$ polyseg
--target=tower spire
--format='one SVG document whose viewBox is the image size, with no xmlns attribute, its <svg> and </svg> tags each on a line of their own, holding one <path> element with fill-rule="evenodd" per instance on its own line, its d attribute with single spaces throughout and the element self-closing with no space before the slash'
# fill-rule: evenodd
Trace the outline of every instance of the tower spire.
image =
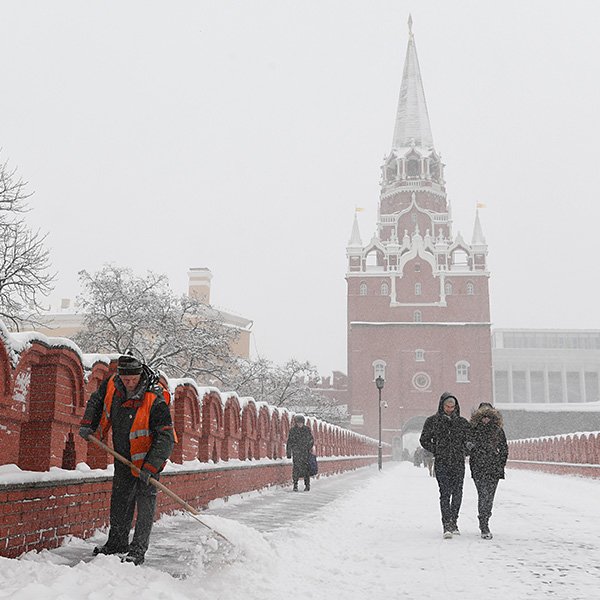
<svg viewBox="0 0 600 600">
<path fill-rule="evenodd" d="M 433 141 L 425 97 L 412 28 L 412 17 L 409 13 L 408 23 L 409 37 L 399 97 L 393 141 L 393 149 L 410 146 L 413 139 L 416 146 L 427 148 L 433 147 Z"/>
<path fill-rule="evenodd" d="M 473 232 L 471 245 L 474 246 L 486 245 L 486 241 L 483 233 L 479 217 L 479 209 L 477 209 L 476 214 Z"/>
<path fill-rule="evenodd" d="M 362 242 L 359 230 L 358 220 L 356 211 L 355 210 L 353 226 L 350 239 L 348 243 L 348 247 L 358 247 L 362 248 Z"/>
</svg>

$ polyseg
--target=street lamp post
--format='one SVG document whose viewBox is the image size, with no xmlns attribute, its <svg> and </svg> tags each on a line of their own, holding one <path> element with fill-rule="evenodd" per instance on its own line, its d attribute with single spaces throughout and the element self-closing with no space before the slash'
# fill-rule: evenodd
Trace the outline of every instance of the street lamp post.
<svg viewBox="0 0 600 600">
<path fill-rule="evenodd" d="M 378 415 L 379 419 L 378 424 L 378 435 L 379 433 L 378 442 L 378 468 L 380 472 L 382 469 L 382 409 L 381 392 L 384 386 L 385 381 L 383 377 L 379 376 L 375 379 L 375 383 L 378 390 L 378 395 L 379 411 Z"/>
</svg>

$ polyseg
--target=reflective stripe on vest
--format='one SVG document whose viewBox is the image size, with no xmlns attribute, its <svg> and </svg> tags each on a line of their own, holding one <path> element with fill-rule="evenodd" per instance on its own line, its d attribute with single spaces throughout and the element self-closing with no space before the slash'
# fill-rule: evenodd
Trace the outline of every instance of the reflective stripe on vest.
<svg viewBox="0 0 600 600">
<path fill-rule="evenodd" d="M 152 438 L 149 426 L 150 418 L 150 411 L 154 402 L 157 397 L 155 393 L 146 391 L 141 404 L 136 411 L 135 417 L 129 434 L 131 461 L 134 465 L 141 469 L 143 463 L 146 455 L 150 449 L 152 442 Z M 108 381 L 106 392 L 104 399 L 104 406 L 100 424 L 103 440 L 106 436 L 111 426 L 110 414 L 113 400 L 116 389 L 113 375 Z M 132 469 L 132 474 L 138 478 L 138 474 Z"/>
</svg>

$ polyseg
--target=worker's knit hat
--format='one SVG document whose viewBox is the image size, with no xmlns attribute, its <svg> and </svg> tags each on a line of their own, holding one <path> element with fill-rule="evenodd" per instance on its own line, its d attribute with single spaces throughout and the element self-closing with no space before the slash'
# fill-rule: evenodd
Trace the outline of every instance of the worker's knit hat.
<svg viewBox="0 0 600 600">
<path fill-rule="evenodd" d="M 119 357 L 117 365 L 117 370 L 118 374 L 123 375 L 132 375 L 141 374 L 143 367 L 141 361 L 134 357 L 129 355 L 123 355 Z"/>
</svg>

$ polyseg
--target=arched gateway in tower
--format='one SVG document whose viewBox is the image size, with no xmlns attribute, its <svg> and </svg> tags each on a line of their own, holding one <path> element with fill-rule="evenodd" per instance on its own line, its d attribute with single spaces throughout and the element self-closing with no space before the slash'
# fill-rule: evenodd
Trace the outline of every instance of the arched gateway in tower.
<svg viewBox="0 0 600 600">
<path fill-rule="evenodd" d="M 361 240 L 356 214 L 347 251 L 347 290 L 349 405 L 352 428 L 375 438 L 378 434 L 378 396 L 374 380 L 379 374 L 384 377 L 382 420 L 383 441 L 397 442 L 403 428 L 436 411 L 441 392 L 452 391 L 459 398 L 462 414 L 468 418 L 473 407 L 482 401 L 492 401 L 491 342 L 487 258 L 487 247 L 477 212 L 471 244 L 452 232 L 451 210 L 446 195 L 443 163 L 434 146 L 411 22 L 409 18 L 409 38 L 402 79 L 392 146 L 383 163 L 376 235 L 365 246 Z"/>
</svg>

